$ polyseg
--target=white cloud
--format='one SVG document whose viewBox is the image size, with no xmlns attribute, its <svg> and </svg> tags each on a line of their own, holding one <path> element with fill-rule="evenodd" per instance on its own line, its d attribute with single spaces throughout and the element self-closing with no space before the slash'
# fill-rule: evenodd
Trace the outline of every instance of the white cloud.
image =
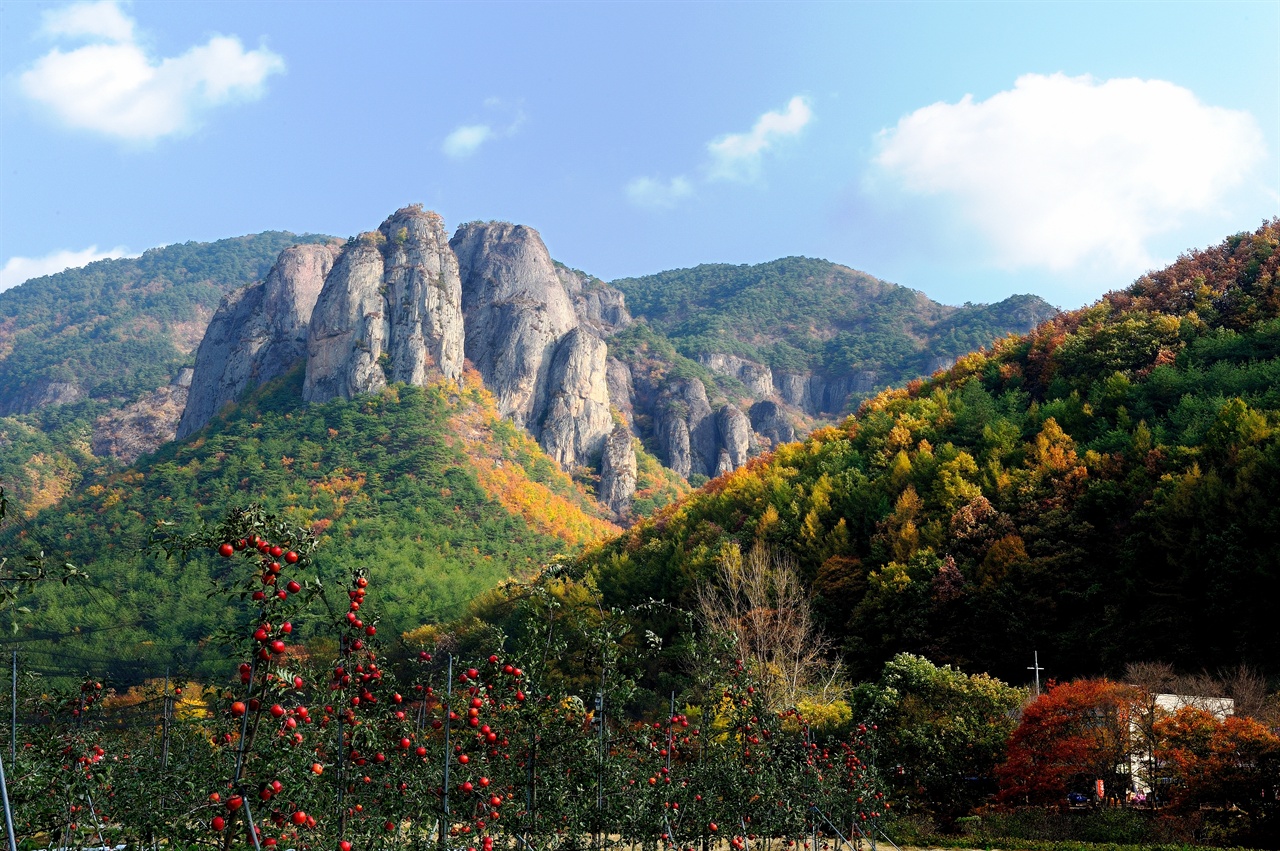
<svg viewBox="0 0 1280 851">
<path fill-rule="evenodd" d="M 1041 266 L 1061 272 L 1087 262 L 1138 273 L 1154 264 L 1146 245 L 1153 236 L 1173 229 L 1186 214 L 1215 212 L 1229 191 L 1244 182 L 1266 154 L 1261 131 L 1250 113 L 1205 105 L 1189 90 L 1162 80 L 1114 79 L 1100 82 L 1090 77 L 1028 74 L 1019 78 L 1013 88 L 976 103 L 968 94 L 956 104 L 936 103 L 904 116 L 894 128 L 883 132 L 876 162 L 913 193 L 952 196 L 963 212 L 993 243 L 999 264 L 1011 269 Z"/>
<path fill-rule="evenodd" d="M 445 154 L 451 157 L 460 159 L 470 156 L 485 142 L 494 137 L 494 131 L 489 125 L 482 124 L 478 125 L 465 125 L 457 128 L 446 137 L 442 145 L 442 149 Z"/>
<path fill-rule="evenodd" d="M 709 143 L 706 148 L 713 158 L 709 173 L 710 178 L 743 181 L 750 181 L 758 176 L 762 157 L 779 139 L 796 136 L 812 120 L 812 111 L 805 97 L 797 96 L 791 99 L 783 112 L 771 111 L 762 115 L 748 133 L 726 135 Z"/>
<path fill-rule="evenodd" d="M 97 37 L 115 41 L 132 41 L 134 22 L 126 16 L 116 3 L 108 0 L 99 2 L 78 2 L 60 9 L 46 10 L 43 14 L 42 31 L 48 36 L 73 38 L 88 37 Z"/>
<path fill-rule="evenodd" d="M 750 182 L 758 177 L 763 157 L 779 139 L 796 136 L 812 120 L 812 111 L 806 98 L 797 95 L 789 101 L 784 111 L 770 111 L 763 114 L 748 133 L 726 135 L 707 143 L 706 147 L 712 159 L 703 172 L 703 181 L 727 180 Z M 685 176 L 678 176 L 667 181 L 649 177 L 636 177 L 625 186 L 625 194 L 634 205 L 651 209 L 670 209 L 681 200 L 694 194 L 694 184 Z"/>
<path fill-rule="evenodd" d="M 496 138 L 513 136 L 519 131 L 527 118 L 520 103 L 513 104 L 496 97 L 489 97 L 482 103 L 486 110 L 499 113 L 496 119 L 486 123 L 462 125 L 453 130 L 443 141 L 441 148 L 446 155 L 455 159 L 462 159 L 471 156 L 484 144 Z"/>
<path fill-rule="evenodd" d="M 651 177 L 637 177 L 627 184 L 625 191 L 630 201 L 638 206 L 654 209 L 665 209 L 674 207 L 678 201 L 693 194 L 693 187 L 685 177 L 677 176 L 666 182 Z"/>
<path fill-rule="evenodd" d="M 12 256 L 0 270 L 0 291 L 10 289 L 32 278 L 53 274 L 72 268 L 77 268 L 99 260 L 140 256 L 120 246 L 104 251 L 99 251 L 96 244 L 80 251 L 58 250 L 42 257 L 33 258 Z"/>
<path fill-rule="evenodd" d="M 175 57 L 155 58 L 134 40 L 134 24 L 113 0 L 93 3 L 79 3 L 45 14 L 44 33 L 56 37 L 86 37 L 93 42 L 66 52 L 55 47 L 18 78 L 24 95 L 47 107 L 67 125 L 126 140 L 146 142 L 194 129 L 204 113 L 223 104 L 262 97 L 266 78 L 285 69 L 283 58 L 264 48 L 246 51 L 236 36 L 215 36 Z"/>
</svg>

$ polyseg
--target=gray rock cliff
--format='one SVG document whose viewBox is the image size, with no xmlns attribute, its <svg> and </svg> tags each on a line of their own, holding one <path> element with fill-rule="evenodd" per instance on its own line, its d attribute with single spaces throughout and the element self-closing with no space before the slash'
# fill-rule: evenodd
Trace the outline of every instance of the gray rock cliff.
<svg viewBox="0 0 1280 851">
<path fill-rule="evenodd" d="M 830 376 L 806 372 L 797 373 L 773 371 L 773 382 L 779 399 L 789 405 L 799 408 L 808 414 L 817 416 L 839 414 L 845 411 L 852 394 L 868 394 L 874 390 L 878 377 L 874 371 L 864 370 L 859 372 Z"/>
<path fill-rule="evenodd" d="M 623 519 L 630 514 L 637 483 L 637 461 L 630 431 L 624 425 L 617 425 L 605 441 L 602 458 L 598 499 L 612 511 L 616 518 Z"/>
<path fill-rule="evenodd" d="M 499 413 L 527 430 L 565 469 L 596 462 L 613 427 L 608 358 L 604 336 L 629 321 L 621 294 L 596 280 L 554 263 L 537 231 L 527 227 L 502 223 L 472 223 L 459 228 L 450 243 L 458 258 L 462 285 L 466 354 L 496 398 Z"/>
<path fill-rule="evenodd" d="M 748 412 L 754 432 L 762 438 L 769 441 L 771 447 L 775 447 L 783 443 L 793 442 L 796 438 L 796 430 L 779 404 L 771 400 L 764 400 L 753 404 Z"/>
<path fill-rule="evenodd" d="M 570 332 L 557 345 L 547 376 L 547 400 L 538 438 L 545 450 L 565 469 L 591 462 L 600 455 L 605 440 L 613 428 L 607 378 L 607 344 L 581 326 Z"/>
<path fill-rule="evenodd" d="M 198 349 L 185 405 L 175 436 L 183 439 L 206 425 L 223 406 L 239 397 L 246 390 L 285 373 L 306 356 L 308 328 L 314 306 L 339 249 L 335 245 L 311 244 L 292 247 L 283 251 L 264 281 L 226 295 L 213 316 Z"/>
<path fill-rule="evenodd" d="M 421 385 L 440 377 L 455 379 L 462 375 L 464 337 L 461 286 L 457 261 L 449 247 L 440 216 L 412 206 L 395 212 L 378 230 L 348 243 L 334 264 L 312 314 L 308 342 L 308 358 L 303 394 L 306 401 L 325 401 L 336 397 L 347 398 L 378 389 L 393 381 Z"/>
<path fill-rule="evenodd" d="M 462 283 L 462 304 L 465 317 L 465 353 L 497 399 L 499 413 L 536 435 L 547 400 L 547 374 L 558 342 L 579 324 L 577 316 L 541 237 L 532 228 L 504 223 L 473 223 L 461 226 L 449 243 L 458 259 Z"/>
<path fill-rule="evenodd" d="M 34 412 L 42 408 L 70 404 L 79 401 L 87 395 L 85 389 L 75 382 L 45 380 L 34 382 L 28 385 L 19 393 L 7 398 L 0 399 L 0 416 L 9 416 Z"/>
</svg>

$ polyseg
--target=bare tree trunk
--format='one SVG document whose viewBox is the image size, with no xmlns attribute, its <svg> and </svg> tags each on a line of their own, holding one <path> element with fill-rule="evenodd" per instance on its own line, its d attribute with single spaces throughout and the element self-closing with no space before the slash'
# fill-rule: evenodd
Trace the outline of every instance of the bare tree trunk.
<svg viewBox="0 0 1280 851">
<path fill-rule="evenodd" d="M 834 684 L 834 671 L 828 676 L 825 654 L 828 645 L 814 626 L 809 597 L 800 581 L 798 568 L 790 554 L 779 553 L 758 542 L 744 558 L 736 545 L 726 550 L 718 562 L 714 578 L 697 586 L 697 596 L 700 613 L 707 629 L 733 637 L 743 658 L 760 682 L 768 704 L 775 709 L 793 708 L 811 685 L 817 684 L 825 696 Z"/>
</svg>

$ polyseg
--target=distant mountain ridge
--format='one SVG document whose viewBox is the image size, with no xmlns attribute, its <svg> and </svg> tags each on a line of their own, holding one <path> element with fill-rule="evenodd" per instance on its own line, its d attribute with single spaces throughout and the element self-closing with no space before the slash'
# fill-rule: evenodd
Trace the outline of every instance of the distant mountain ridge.
<svg viewBox="0 0 1280 851">
<path fill-rule="evenodd" d="M 84 267 L 33 279 L 0 294 L 0 479 L 18 511 L 28 514 L 54 503 L 85 481 L 149 452 L 172 440 L 188 394 L 193 356 L 223 295 L 265 277 L 283 249 L 295 244 L 328 239 L 321 236 L 268 232 L 209 243 L 188 242 L 149 250 L 138 258 L 97 261 Z"/>
<path fill-rule="evenodd" d="M 0 294 L 0 416 L 27 413 L 50 404 L 66 404 L 82 400 L 129 400 L 169 383 L 181 367 L 188 365 L 223 294 L 263 278 L 284 249 L 297 243 L 317 241 L 324 238 L 283 232 L 268 232 L 209 243 L 190 242 L 146 251 L 140 258 L 105 260 L 28 281 Z"/>
<path fill-rule="evenodd" d="M 924 294 L 827 261 L 801 257 L 790 257 L 752 266 L 709 264 L 612 282 L 625 294 L 630 311 L 673 342 L 679 352 L 753 387 L 777 392 L 784 401 L 814 415 L 843 413 L 851 394 L 866 395 L 870 390 L 899 383 L 917 375 L 927 375 L 1007 333 L 1024 333 L 1059 312 L 1038 296 L 1014 295 L 996 304 L 953 307 L 934 302 Z"/>
</svg>

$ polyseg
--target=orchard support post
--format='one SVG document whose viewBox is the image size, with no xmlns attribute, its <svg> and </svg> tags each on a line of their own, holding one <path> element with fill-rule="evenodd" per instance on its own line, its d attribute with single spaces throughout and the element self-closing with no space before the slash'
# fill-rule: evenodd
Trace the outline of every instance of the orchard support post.
<svg viewBox="0 0 1280 851">
<path fill-rule="evenodd" d="M 3 805 L 6 831 L 9 848 L 17 850 L 15 835 L 13 815 L 8 792 L 3 760 L 0 756 L 0 797 L 3 801 Z"/>
<path fill-rule="evenodd" d="M 253 692 L 257 658 L 256 653 L 250 661 L 249 681 L 245 699 L 246 709 L 242 716 L 240 738 L 238 743 L 235 769 L 231 787 L 239 793 L 243 769 L 248 735 L 249 713 L 248 707 Z M 243 803 L 250 832 L 250 837 L 257 851 L 261 851 L 252 822 L 252 818 L 248 808 L 248 796 L 242 795 Z M 230 849 L 232 836 L 229 830 L 226 836 L 224 848 Z"/>
<path fill-rule="evenodd" d="M 102 831 L 101 825 L 96 813 L 96 809 L 91 795 L 86 794 L 86 799 L 88 803 L 90 813 L 93 819 L 96 831 L 99 839 L 100 845 L 105 850 L 107 847 Z"/>
<path fill-rule="evenodd" d="M 816 816 L 818 812 L 816 805 L 810 808 L 811 834 L 811 851 L 818 851 L 818 845 L 817 841 L 818 827 Z M 806 724 L 804 729 L 805 731 L 806 752 L 812 744 L 812 729 Z"/>
<path fill-rule="evenodd" d="M 262 851 L 257 829 L 253 819 L 248 796 L 244 796 L 243 801 L 243 807 L 245 811 L 249 835 L 255 851 Z"/>
<path fill-rule="evenodd" d="M 247 709 L 242 716 L 240 736 L 237 751 L 237 755 L 233 783 L 238 786 L 242 775 L 248 731 L 249 713 Z M 253 692 L 253 686 L 256 669 L 257 658 L 255 654 L 251 660 L 249 675 L 249 685 L 245 702 L 247 707 Z"/>
<path fill-rule="evenodd" d="M 162 770 L 166 769 L 169 747 L 170 733 L 169 729 L 170 721 L 169 692 L 169 670 L 167 666 L 166 668 L 163 691 L 162 714 L 162 741 L 161 764 Z"/>
<path fill-rule="evenodd" d="M 17 681 L 18 675 L 17 652 L 15 649 L 12 653 L 11 685 L 11 765 L 16 765 L 16 750 L 17 706 Z"/>
<path fill-rule="evenodd" d="M 453 678 L 453 656 L 450 652 L 447 656 L 446 687 L 446 696 L 443 711 L 444 735 L 442 813 L 440 832 L 440 843 L 442 848 L 447 848 L 447 838 L 451 821 L 449 804 L 450 776 L 451 717 Z"/>
<path fill-rule="evenodd" d="M 842 848 L 846 846 L 853 851 L 857 851 L 857 846 L 848 838 L 847 838 L 826 813 L 815 805 L 811 806 L 811 812 L 822 819 L 833 832 L 836 837 L 840 842 Z M 854 826 L 855 830 L 868 840 L 873 850 L 875 849 L 875 842 L 874 838 L 870 836 L 859 828 L 855 822 Z"/>
<path fill-rule="evenodd" d="M 877 823 L 874 827 L 875 831 L 879 832 L 886 842 L 887 842 L 897 851 L 901 851 L 898 847 Z M 872 842 L 872 848 L 875 849 L 875 842 L 873 837 Z"/>
</svg>

